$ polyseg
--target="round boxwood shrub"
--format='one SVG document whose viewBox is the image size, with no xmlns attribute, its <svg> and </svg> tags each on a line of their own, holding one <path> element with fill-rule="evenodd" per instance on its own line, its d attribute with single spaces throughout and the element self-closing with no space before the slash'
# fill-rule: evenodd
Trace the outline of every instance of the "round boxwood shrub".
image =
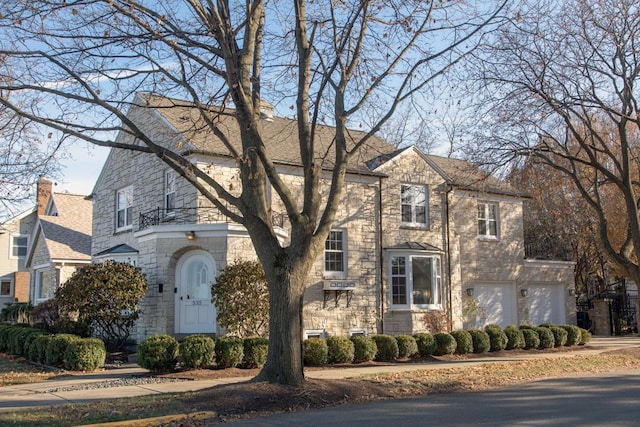
<svg viewBox="0 0 640 427">
<path fill-rule="evenodd" d="M 243 362 L 244 343 L 242 338 L 230 336 L 224 336 L 215 341 L 215 349 L 216 363 L 218 367 L 224 369 L 237 367 Z"/>
<path fill-rule="evenodd" d="M 321 366 L 326 364 L 328 359 L 328 347 L 326 341 L 320 338 L 310 338 L 305 340 L 303 344 L 303 360 L 305 365 L 310 366 Z"/>
<path fill-rule="evenodd" d="M 436 348 L 436 344 L 432 334 L 428 333 L 418 333 L 414 335 L 414 339 L 415 339 L 418 347 L 418 351 L 421 357 L 425 357 L 430 356 L 435 352 Z"/>
<path fill-rule="evenodd" d="M 153 372 L 160 372 L 174 369 L 178 359 L 179 353 L 179 345 L 175 338 L 169 335 L 155 335 L 144 340 L 137 348 L 137 361 L 138 365 Z"/>
<path fill-rule="evenodd" d="M 525 342 L 524 349 L 537 349 L 540 345 L 540 339 L 538 333 L 535 329 L 527 327 L 528 328 L 521 328 Z"/>
<path fill-rule="evenodd" d="M 212 365 L 214 357 L 214 350 L 215 344 L 213 338 L 203 335 L 191 335 L 184 338 L 184 339 L 179 345 L 179 359 L 184 369 L 197 369 L 206 368 Z"/>
<path fill-rule="evenodd" d="M 245 368 L 256 368 L 261 367 L 266 363 L 268 351 L 268 339 L 260 337 L 252 337 L 243 339 L 243 361 L 242 363 Z"/>
<path fill-rule="evenodd" d="M 96 338 L 86 338 L 71 341 L 64 352 L 64 365 L 66 369 L 78 371 L 93 371 L 104 365 L 106 358 L 106 350 L 103 340 Z"/>
<path fill-rule="evenodd" d="M 351 363 L 354 359 L 354 351 L 355 347 L 353 342 L 345 337 L 334 336 L 327 338 L 326 342 L 328 349 L 328 363 L 332 364 L 339 363 Z"/>
<path fill-rule="evenodd" d="M 354 345 L 354 358 L 353 363 L 362 363 L 371 361 L 375 358 L 377 351 L 377 347 L 375 342 L 371 337 L 359 335 L 350 337 L 350 341 L 352 341 Z"/>
<path fill-rule="evenodd" d="M 436 345 L 436 349 L 433 354 L 437 356 L 452 354 L 456 351 L 457 344 L 455 338 L 451 334 L 444 332 L 439 332 L 433 335 Z"/>
<path fill-rule="evenodd" d="M 399 352 L 398 345 L 396 339 L 392 336 L 384 334 L 380 334 L 378 335 L 373 335 L 372 338 L 375 341 L 377 349 L 375 360 L 380 361 L 391 361 L 395 360 L 398 356 Z"/>
<path fill-rule="evenodd" d="M 472 337 L 473 351 L 474 353 L 479 354 L 485 353 L 489 352 L 490 348 L 490 338 L 486 331 L 478 329 L 472 329 L 468 331 Z"/>
<path fill-rule="evenodd" d="M 564 346 L 567 340 L 567 332 L 565 329 L 558 326 L 549 326 L 548 328 L 552 333 L 554 337 L 554 347 L 559 347 Z"/>
<path fill-rule="evenodd" d="M 581 333 L 580 328 L 574 325 L 564 325 L 560 326 L 567 332 L 567 337 L 566 341 L 564 345 L 569 347 L 574 346 L 579 344 L 581 339 Z"/>
<path fill-rule="evenodd" d="M 71 342 L 81 339 L 81 338 L 75 335 L 67 334 L 55 334 L 48 343 L 45 354 L 45 362 L 47 365 L 59 367 L 64 367 L 64 357 L 66 349 Z"/>
<path fill-rule="evenodd" d="M 584 345 L 590 342 L 592 335 L 589 331 L 583 328 L 580 328 L 581 336 L 580 342 L 579 345 Z"/>
<path fill-rule="evenodd" d="M 523 332 L 518 328 L 514 325 L 508 325 L 504 330 L 504 332 L 507 337 L 507 343 L 505 348 L 508 350 L 521 349 L 525 347 L 525 342 Z"/>
<path fill-rule="evenodd" d="M 549 349 L 554 347 L 555 343 L 553 332 L 547 327 L 538 327 L 533 329 L 539 334 L 540 342 L 538 348 L 543 349 Z"/>
<path fill-rule="evenodd" d="M 499 325 L 486 325 L 485 330 L 489 336 L 490 340 L 490 352 L 494 352 L 501 351 L 505 349 L 508 341 L 508 337 Z"/>
<path fill-rule="evenodd" d="M 43 364 L 46 362 L 46 350 L 50 342 L 53 338 L 53 336 L 48 334 L 44 334 L 36 337 L 30 346 L 28 354 L 28 358 L 33 362 Z"/>
<path fill-rule="evenodd" d="M 398 358 L 405 358 L 412 357 L 418 354 L 418 347 L 416 341 L 413 336 L 407 335 L 399 335 L 395 337 L 398 347 Z"/>
<path fill-rule="evenodd" d="M 456 351 L 455 349 L 456 354 L 467 354 L 473 352 L 473 342 L 471 334 L 467 331 L 463 330 L 456 330 L 451 332 L 451 336 L 453 336 L 456 342 Z"/>
</svg>

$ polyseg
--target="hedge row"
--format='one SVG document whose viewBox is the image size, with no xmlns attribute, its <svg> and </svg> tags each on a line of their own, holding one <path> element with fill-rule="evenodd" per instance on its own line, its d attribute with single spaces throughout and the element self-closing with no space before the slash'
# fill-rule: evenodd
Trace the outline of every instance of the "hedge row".
<svg viewBox="0 0 640 427">
<path fill-rule="evenodd" d="M 188 369 L 208 368 L 215 363 L 219 368 L 231 368 L 241 366 L 247 368 L 261 367 L 266 362 L 268 346 L 268 340 L 256 337 L 252 338 L 222 337 L 216 340 L 210 337 L 202 335 L 192 335 L 187 337 L 180 343 L 173 337 L 169 335 L 157 335 L 144 340 L 137 348 L 137 363 L 142 367 L 154 372 L 160 372 L 173 370 L 177 368 Z"/>
<path fill-rule="evenodd" d="M 64 334 L 50 334 L 40 329 L 30 327 L 26 325 L 16 325 L 0 324 L 0 352 L 10 353 L 27 359 L 36 363 L 77 371 L 93 371 L 103 366 L 106 358 L 106 349 L 102 340 L 94 338 L 82 338 L 76 335 Z"/>
<path fill-rule="evenodd" d="M 450 333 L 420 333 L 413 336 L 406 335 L 392 336 L 383 334 L 368 336 L 354 336 L 349 339 L 342 337 L 331 337 L 326 339 L 312 338 L 304 341 L 304 363 L 308 366 L 318 366 L 330 363 L 360 363 L 374 360 L 379 361 L 392 361 L 396 359 L 418 356 L 422 357 L 454 354 L 482 353 L 518 349 L 545 349 L 563 346 L 583 345 L 591 339 L 591 333 L 574 325 L 559 326 L 546 324 L 538 327 L 528 326 L 517 327 L 513 325 L 507 326 L 504 330 L 497 325 L 487 325 L 485 329 L 457 330 Z"/>
</svg>

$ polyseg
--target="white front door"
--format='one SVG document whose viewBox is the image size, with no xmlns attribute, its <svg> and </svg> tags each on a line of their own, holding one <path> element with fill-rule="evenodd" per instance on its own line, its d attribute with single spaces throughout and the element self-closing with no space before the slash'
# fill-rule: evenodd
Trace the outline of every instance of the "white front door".
<svg viewBox="0 0 640 427">
<path fill-rule="evenodd" d="M 216 308 L 211 301 L 211 287 L 215 281 L 216 273 L 215 263 L 210 254 L 205 251 L 198 250 L 185 254 L 178 262 L 176 272 L 176 295 L 175 332 L 179 334 L 215 333 Z"/>
</svg>

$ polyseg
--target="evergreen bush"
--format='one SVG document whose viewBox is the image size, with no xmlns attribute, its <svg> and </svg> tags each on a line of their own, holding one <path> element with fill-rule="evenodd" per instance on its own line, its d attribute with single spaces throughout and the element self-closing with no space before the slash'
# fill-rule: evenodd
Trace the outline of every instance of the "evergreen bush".
<svg viewBox="0 0 640 427">
<path fill-rule="evenodd" d="M 196 369 L 207 368 L 212 365 L 214 358 L 214 349 L 215 345 L 214 340 L 210 337 L 202 335 L 191 335 L 186 337 L 179 345 L 179 359 L 184 369 Z"/>
<path fill-rule="evenodd" d="M 456 342 L 456 354 L 467 354 L 473 352 L 473 342 L 471 334 L 467 331 L 463 330 L 456 330 L 451 332 L 451 334 L 454 338 Z"/>
<path fill-rule="evenodd" d="M 409 335 L 399 335 L 395 337 L 398 347 L 398 358 L 404 358 L 413 357 L 419 354 L 418 349 L 417 343 L 414 337 Z"/>
<path fill-rule="evenodd" d="M 552 333 L 554 337 L 554 347 L 560 347 L 566 344 L 568 334 L 566 330 L 564 328 L 557 326 L 553 325 L 555 326 L 549 326 L 548 328 Z"/>
<path fill-rule="evenodd" d="M 581 338 L 581 332 L 579 327 L 574 325 L 566 325 L 561 326 L 567 333 L 567 338 L 564 346 L 575 346 L 580 344 Z"/>
<path fill-rule="evenodd" d="M 50 341 L 53 339 L 53 335 L 48 334 L 44 334 L 36 337 L 30 346 L 28 354 L 28 358 L 33 362 L 43 364 L 46 362 L 46 350 L 48 346 Z"/>
<path fill-rule="evenodd" d="M 436 349 L 433 355 L 440 356 L 444 355 L 453 354 L 456 350 L 457 344 L 455 338 L 451 334 L 444 332 L 439 332 L 433 335 L 436 345 Z"/>
<path fill-rule="evenodd" d="M 224 369 L 237 367 L 242 363 L 244 354 L 244 343 L 242 338 L 231 336 L 224 336 L 216 340 L 215 345 L 215 359 L 218 367 Z"/>
<path fill-rule="evenodd" d="M 525 347 L 525 341 L 524 336 L 522 331 L 514 325 L 508 325 L 504 330 L 505 335 L 506 335 L 508 340 L 505 348 L 508 350 L 521 349 Z"/>
<path fill-rule="evenodd" d="M 67 347 L 74 341 L 81 339 L 79 336 L 68 334 L 56 334 L 51 336 L 52 337 L 48 342 L 45 354 L 45 363 L 50 366 L 64 367 L 64 357 Z"/>
<path fill-rule="evenodd" d="M 65 368 L 69 370 L 90 372 L 95 370 L 104 365 L 106 358 L 106 349 L 103 341 L 97 338 L 82 338 L 70 342 L 65 351 L 63 359 Z"/>
<path fill-rule="evenodd" d="M 328 347 L 326 341 L 320 338 L 309 338 L 303 342 L 303 361 L 306 366 L 321 366 L 326 364 L 328 359 Z"/>
<path fill-rule="evenodd" d="M 472 337 L 473 349 L 473 353 L 480 354 L 484 353 L 489 352 L 490 348 L 490 338 L 486 331 L 478 329 L 472 329 L 468 331 Z"/>
<path fill-rule="evenodd" d="M 485 328 L 485 332 L 489 335 L 490 343 L 490 352 L 494 352 L 501 351 L 505 349 L 508 341 L 508 337 L 499 325 L 487 325 Z"/>
<path fill-rule="evenodd" d="M 540 339 L 538 333 L 535 329 L 528 327 L 519 329 L 522 331 L 525 343 L 524 349 L 537 349 L 540 345 Z"/>
<path fill-rule="evenodd" d="M 243 366 L 246 368 L 255 368 L 262 367 L 266 362 L 268 351 L 268 339 L 260 337 L 251 337 L 243 339 Z"/>
<path fill-rule="evenodd" d="M 143 368 L 153 372 L 160 372 L 172 370 L 174 369 L 178 360 L 179 352 L 179 345 L 175 338 L 169 335 L 156 335 L 146 339 L 138 345 L 137 352 L 137 363 Z"/>
<path fill-rule="evenodd" d="M 592 335 L 589 331 L 583 328 L 580 328 L 581 335 L 581 339 L 579 345 L 584 345 L 590 342 Z"/>
<path fill-rule="evenodd" d="M 393 336 L 384 334 L 372 335 L 372 338 L 376 342 L 377 352 L 374 360 L 381 361 L 391 361 L 395 360 L 398 356 L 399 352 L 398 345 L 396 340 Z"/>
<path fill-rule="evenodd" d="M 377 351 L 377 347 L 375 342 L 371 337 L 359 335 L 350 337 L 350 339 L 354 345 L 354 358 L 353 363 L 362 363 L 371 361 L 375 358 Z"/>
<path fill-rule="evenodd" d="M 354 355 L 355 347 L 353 342 L 349 338 L 337 336 L 334 336 L 327 338 L 326 342 L 328 349 L 328 363 L 332 364 L 341 363 L 352 363 L 354 359 Z"/>
<path fill-rule="evenodd" d="M 435 352 L 436 348 L 436 344 L 432 334 L 428 333 L 418 333 L 414 335 L 414 339 L 415 339 L 418 347 L 418 351 L 421 357 L 425 357 L 430 356 Z"/>
<path fill-rule="evenodd" d="M 555 342 L 553 333 L 550 328 L 546 327 L 538 327 L 533 329 L 539 334 L 540 342 L 538 348 L 543 349 L 549 349 L 555 347 Z"/>
</svg>

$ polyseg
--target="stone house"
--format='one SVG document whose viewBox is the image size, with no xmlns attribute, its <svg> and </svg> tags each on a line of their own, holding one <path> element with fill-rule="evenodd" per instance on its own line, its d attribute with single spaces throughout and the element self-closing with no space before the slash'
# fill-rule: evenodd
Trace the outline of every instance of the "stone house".
<svg viewBox="0 0 640 427">
<path fill-rule="evenodd" d="M 304 302 L 304 336 L 387 333 L 395 334 L 477 327 L 492 323 L 575 323 L 575 308 L 569 295 L 573 285 L 573 263 L 526 260 L 524 254 L 522 214 L 524 196 L 466 162 L 424 154 L 414 147 L 399 149 L 375 137 L 352 160 L 345 181 L 345 189 L 336 220 L 325 246 L 325 252 L 314 264 Z M 151 286 L 141 304 L 143 313 L 136 330 L 137 341 L 155 334 L 167 333 L 179 336 L 195 333 L 220 334 L 210 290 L 220 269 L 237 258 L 256 258 L 250 238 L 243 226 L 229 221 L 190 185 L 152 155 L 112 148 L 94 188 L 92 250 L 94 263 L 110 259 L 130 262 L 142 268 Z M 196 111 L 185 103 L 151 95 L 140 95 L 127 115 L 157 142 L 180 150 L 232 192 L 238 192 L 240 184 L 237 168 L 219 139 L 203 126 Z M 301 181 L 301 168 L 295 143 L 296 123 L 290 119 L 275 117 L 267 110 L 262 122 L 272 158 L 285 181 L 295 188 Z M 273 193 L 270 202 L 280 238 L 286 243 L 288 233 L 281 203 Z M 239 145 L 239 131 L 234 121 L 223 115 L 216 118 L 218 127 L 233 144 Z M 325 153 L 331 142 L 333 128 L 321 127 L 317 130 L 318 152 Z M 125 133 L 118 136 L 120 141 L 131 142 Z"/>
</svg>

